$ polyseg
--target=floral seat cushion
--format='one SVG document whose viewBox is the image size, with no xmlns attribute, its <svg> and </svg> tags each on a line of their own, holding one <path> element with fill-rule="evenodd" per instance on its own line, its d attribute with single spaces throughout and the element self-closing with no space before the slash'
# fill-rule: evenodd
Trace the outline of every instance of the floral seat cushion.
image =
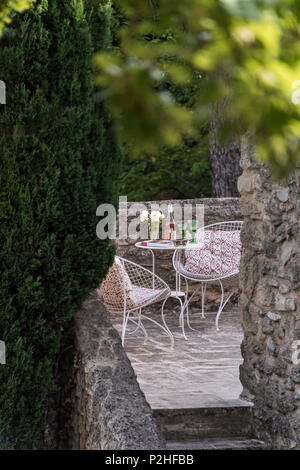
<svg viewBox="0 0 300 470">
<path fill-rule="evenodd" d="M 197 241 L 203 241 L 203 248 L 195 250 L 186 250 L 186 258 L 184 267 L 186 271 L 196 274 L 220 276 L 235 272 L 238 272 L 239 268 L 241 252 L 240 231 L 208 231 L 197 233 Z"/>
<path fill-rule="evenodd" d="M 166 295 L 168 291 L 168 289 L 152 289 L 133 285 L 133 295 L 135 304 L 137 307 L 141 305 L 143 305 L 149 302 L 157 301 L 163 299 Z"/>
</svg>

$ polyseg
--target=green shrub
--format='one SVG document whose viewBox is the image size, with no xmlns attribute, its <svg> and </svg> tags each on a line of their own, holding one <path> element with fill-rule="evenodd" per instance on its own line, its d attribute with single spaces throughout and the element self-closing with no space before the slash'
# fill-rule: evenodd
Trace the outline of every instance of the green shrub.
<svg viewBox="0 0 300 470">
<path fill-rule="evenodd" d="M 7 85 L 7 105 L 0 108 L 0 261 L 1 269 L 0 292 L 0 339 L 5 341 L 7 350 L 7 364 L 0 367 L 0 448 L 41 448 L 47 397 L 53 386 L 53 366 L 60 344 L 61 332 L 93 288 L 97 286 L 106 273 L 114 254 L 107 241 L 100 241 L 96 236 L 96 207 L 103 202 L 116 202 L 117 184 L 121 157 L 113 125 L 104 103 L 95 101 L 92 82 L 93 72 L 91 58 L 95 50 L 107 47 L 110 42 L 109 18 L 110 8 L 109 3 L 78 0 L 40 0 L 32 9 L 16 17 L 10 27 L 5 29 L 0 44 L 0 62 L 1 78 Z"/>
</svg>

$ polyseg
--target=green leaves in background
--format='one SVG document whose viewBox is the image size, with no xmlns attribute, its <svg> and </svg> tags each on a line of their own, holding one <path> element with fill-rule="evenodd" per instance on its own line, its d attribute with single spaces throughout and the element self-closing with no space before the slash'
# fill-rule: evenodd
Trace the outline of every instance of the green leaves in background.
<svg viewBox="0 0 300 470">
<path fill-rule="evenodd" d="M 14 11 L 19 12 L 20 12 L 27 9 L 33 4 L 35 0 L 0 0 L 0 33 L 5 24 L 6 24 L 10 23 L 12 15 Z"/>
<path fill-rule="evenodd" d="M 283 177 L 293 170 L 299 160 L 300 106 L 292 97 L 296 81 L 300 79 L 300 6 L 298 0 L 188 0 L 182 3 L 171 0 L 144 2 L 137 2 L 133 0 L 114 1 L 126 18 L 118 34 L 121 51 L 112 49 L 96 56 L 95 63 L 98 70 L 97 83 L 104 86 L 115 114 L 120 120 L 127 139 L 131 141 L 137 153 L 144 151 L 153 153 L 163 145 L 176 145 L 183 136 L 194 137 L 199 122 L 208 119 L 211 104 L 221 99 L 230 101 L 223 131 L 225 136 L 233 128 L 241 133 L 251 130 L 255 132 L 258 158 L 269 164 L 275 177 Z M 189 84 L 191 69 L 199 70 L 199 81 L 205 74 L 204 89 L 197 97 L 193 112 L 181 107 L 165 89 L 165 81 L 171 80 L 178 84 Z M 164 34 L 169 40 L 163 40 Z"/>
<path fill-rule="evenodd" d="M 198 142 L 193 139 L 186 138 L 181 145 L 174 147 L 165 147 L 161 149 L 156 156 L 145 155 L 140 161 L 134 161 L 128 157 L 125 161 L 120 183 L 120 190 L 121 194 L 126 194 L 129 201 L 142 201 L 178 199 L 191 199 L 211 196 L 211 190 L 210 165 L 208 150 L 207 133 Z"/>
</svg>

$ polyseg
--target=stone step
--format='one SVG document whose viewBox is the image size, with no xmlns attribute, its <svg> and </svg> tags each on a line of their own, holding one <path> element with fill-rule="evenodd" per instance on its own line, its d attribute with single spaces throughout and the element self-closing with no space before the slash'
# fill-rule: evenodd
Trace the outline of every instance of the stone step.
<svg viewBox="0 0 300 470">
<path fill-rule="evenodd" d="M 171 441 L 167 442 L 167 450 L 265 450 L 268 448 L 264 442 L 254 439 L 245 438 L 239 437 L 241 438 L 209 438 L 196 441 Z"/>
<path fill-rule="evenodd" d="M 159 426 L 167 441 L 196 441 L 200 439 L 215 438 L 225 438 L 252 437 L 251 426 L 251 413 L 252 407 L 250 403 L 248 405 L 238 406 L 214 406 L 198 408 L 166 409 L 154 409 L 153 412 Z"/>
</svg>

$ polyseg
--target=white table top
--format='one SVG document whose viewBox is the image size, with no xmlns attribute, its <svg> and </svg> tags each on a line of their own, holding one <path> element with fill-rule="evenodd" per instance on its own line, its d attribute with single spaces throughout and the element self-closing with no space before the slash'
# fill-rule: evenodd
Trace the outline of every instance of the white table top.
<svg viewBox="0 0 300 470">
<path fill-rule="evenodd" d="M 142 242 L 138 242 L 134 245 L 138 248 L 156 250 L 168 250 L 189 249 L 199 249 L 203 248 L 203 243 L 193 243 L 189 242 L 185 245 L 174 245 L 172 241 L 164 240 L 155 242 L 154 240 L 146 240 L 147 245 L 142 245 Z"/>
</svg>

